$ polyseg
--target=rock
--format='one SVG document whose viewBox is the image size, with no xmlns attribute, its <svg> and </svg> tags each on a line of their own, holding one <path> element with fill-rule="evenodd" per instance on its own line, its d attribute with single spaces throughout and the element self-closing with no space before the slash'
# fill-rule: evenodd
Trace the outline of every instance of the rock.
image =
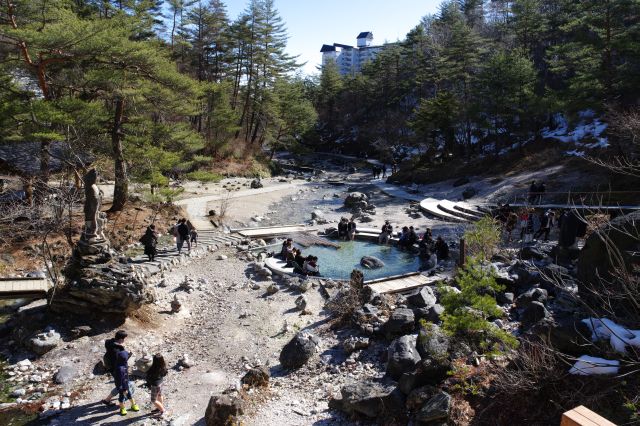
<svg viewBox="0 0 640 426">
<path fill-rule="evenodd" d="M 217 257 L 218 260 L 227 260 L 228 258 L 228 256 L 223 254 L 219 254 Z"/>
<path fill-rule="evenodd" d="M 45 279 L 47 278 L 47 277 L 44 271 L 33 271 L 26 274 L 27 279 L 28 278 Z"/>
<path fill-rule="evenodd" d="M 252 180 L 250 186 L 252 189 L 256 189 L 263 188 L 263 186 L 264 186 L 259 178 Z"/>
<path fill-rule="evenodd" d="M 153 359 L 150 355 L 146 355 L 142 357 L 135 360 L 135 368 L 139 373 L 146 374 L 148 370 L 149 370 L 153 363 Z"/>
<path fill-rule="evenodd" d="M 50 331 L 39 333 L 27 341 L 28 348 L 37 354 L 42 355 L 48 352 L 53 349 L 61 343 L 61 335 L 53 330 Z"/>
<path fill-rule="evenodd" d="M 413 332 L 415 325 L 415 317 L 413 312 L 411 309 L 403 308 L 397 308 L 393 312 L 388 320 L 383 326 L 385 335 L 390 339 L 397 336 Z"/>
<path fill-rule="evenodd" d="M 280 354 L 279 360 L 282 366 L 287 369 L 297 369 L 306 363 L 316 352 L 316 338 L 312 335 L 306 332 L 302 332 L 295 335 L 283 348 Z"/>
<path fill-rule="evenodd" d="M 443 364 L 448 362 L 449 344 L 450 344 L 449 339 L 444 333 L 438 325 L 428 323 L 420 328 L 418 335 L 416 347 L 418 352 L 423 359 L 431 359 L 439 363 Z"/>
<path fill-rule="evenodd" d="M 181 309 L 181 302 L 178 300 L 177 295 L 174 295 L 174 299 L 172 300 L 170 304 L 172 313 L 178 313 Z"/>
<path fill-rule="evenodd" d="M 537 322 L 531 331 L 541 337 L 555 349 L 564 354 L 572 355 L 578 357 L 585 354 L 589 354 L 593 350 L 597 350 L 597 346 L 594 346 L 591 340 L 591 331 L 587 325 L 583 321 L 579 320 L 567 319 L 558 324 L 548 320 Z M 597 353 L 592 354 L 597 356 Z"/>
<path fill-rule="evenodd" d="M 305 310 L 307 305 L 307 301 L 305 297 L 301 295 L 297 299 L 296 297 L 295 304 L 297 309 L 301 311 Z"/>
<path fill-rule="evenodd" d="M 362 201 L 366 203 L 368 201 L 368 197 L 364 194 L 359 192 L 352 192 L 347 195 L 347 196 L 344 202 L 344 206 L 350 208 L 359 207 L 357 206 L 362 205 Z"/>
<path fill-rule="evenodd" d="M 462 196 L 465 200 L 473 197 L 478 193 L 477 189 L 476 189 L 472 187 L 468 187 L 462 192 Z"/>
<path fill-rule="evenodd" d="M 416 335 L 407 335 L 398 338 L 392 342 L 388 349 L 386 372 L 389 376 L 395 380 L 398 380 L 403 373 L 411 372 L 415 370 L 416 366 L 420 360 L 420 355 L 416 349 Z"/>
<path fill-rule="evenodd" d="M 540 260 L 545 259 L 546 255 L 536 247 L 530 246 L 526 246 L 521 249 L 519 253 L 519 257 L 524 260 Z"/>
<path fill-rule="evenodd" d="M 339 409 L 350 415 L 359 414 L 371 418 L 380 418 L 402 408 L 404 402 L 401 393 L 395 390 L 395 385 L 392 383 L 382 383 L 374 381 L 370 381 L 362 383 L 355 383 L 344 386 L 341 390 L 341 398 L 329 400 L 329 408 Z"/>
<path fill-rule="evenodd" d="M 423 407 L 418 412 L 415 417 L 417 421 L 425 423 L 437 421 L 447 421 L 451 407 L 451 397 L 448 393 L 441 391 L 427 401 Z"/>
<path fill-rule="evenodd" d="M 545 303 L 548 297 L 548 293 L 547 290 L 540 288 L 531 288 L 531 289 L 517 297 L 515 303 L 518 308 L 527 308 L 531 302 L 538 301 L 536 302 Z"/>
<path fill-rule="evenodd" d="M 533 301 L 526 307 L 522 313 L 521 318 L 521 323 L 525 328 L 530 326 L 538 322 L 543 319 L 548 318 L 550 314 L 542 303 L 537 301 Z"/>
<path fill-rule="evenodd" d="M 430 308 L 436 304 L 436 297 L 431 287 L 425 286 L 407 296 L 407 302 L 411 305 L 415 307 L 422 308 Z"/>
<path fill-rule="evenodd" d="M 273 283 L 269 285 L 266 290 L 267 294 L 273 295 L 279 291 L 279 287 L 274 283 Z"/>
<path fill-rule="evenodd" d="M 521 287 L 529 287 L 539 281 L 539 274 L 536 272 L 530 270 L 524 262 L 517 262 L 508 268 L 508 271 L 514 279 L 516 286 Z"/>
<path fill-rule="evenodd" d="M 191 368 L 194 364 L 193 362 L 188 355 L 189 354 L 183 354 L 182 357 L 179 358 L 178 362 L 178 366 L 185 368 Z"/>
<path fill-rule="evenodd" d="M 453 187 L 458 187 L 469 183 L 470 181 L 468 177 L 461 177 L 459 178 L 453 182 Z"/>
<path fill-rule="evenodd" d="M 242 377 L 241 382 L 249 387 L 267 387 L 269 383 L 270 375 L 269 368 L 262 366 L 251 369 Z"/>
<path fill-rule="evenodd" d="M 212 396 L 209 401 L 205 414 L 205 422 L 206 426 L 210 426 L 233 425 L 238 424 L 238 417 L 244 413 L 244 408 L 241 398 L 225 395 L 220 396 Z"/>
<path fill-rule="evenodd" d="M 504 305 L 512 305 L 514 302 L 514 294 L 510 292 L 507 292 L 503 293 L 498 293 L 497 298 L 496 298 L 499 304 Z"/>
<path fill-rule="evenodd" d="M 357 350 L 364 349 L 368 347 L 370 343 L 369 338 L 363 337 L 350 337 L 344 341 L 343 345 L 343 349 L 349 354 Z"/>
<path fill-rule="evenodd" d="M 369 269 L 375 269 L 380 268 L 385 266 L 384 262 L 379 259 L 372 256 L 363 256 L 360 261 L 360 264 L 365 267 Z"/>
<path fill-rule="evenodd" d="M 217 216 L 217 214 L 216 210 L 212 209 L 208 211 L 208 216 L 212 217 Z"/>
<path fill-rule="evenodd" d="M 12 391 L 10 394 L 11 397 L 16 398 L 21 397 L 26 395 L 26 389 L 22 388 L 20 388 Z"/>
<path fill-rule="evenodd" d="M 325 218 L 325 217 L 324 213 L 320 210 L 316 209 L 317 210 L 313 210 L 311 214 L 311 218 L 317 220 L 324 220 Z"/>
<path fill-rule="evenodd" d="M 427 385 L 412 390 L 408 395 L 406 402 L 406 408 L 410 411 L 416 411 L 423 407 L 427 401 L 429 401 L 432 397 L 438 393 L 438 389 L 436 387 Z"/>
<path fill-rule="evenodd" d="M 72 329 L 71 330 L 71 334 L 74 339 L 76 339 L 90 334 L 92 330 L 93 329 L 89 326 L 85 325 L 80 325 L 82 326 L 77 326 Z"/>
<path fill-rule="evenodd" d="M 78 374 L 77 370 L 74 366 L 70 365 L 62 365 L 55 374 L 53 379 L 56 384 L 66 384 L 73 380 Z"/>
</svg>

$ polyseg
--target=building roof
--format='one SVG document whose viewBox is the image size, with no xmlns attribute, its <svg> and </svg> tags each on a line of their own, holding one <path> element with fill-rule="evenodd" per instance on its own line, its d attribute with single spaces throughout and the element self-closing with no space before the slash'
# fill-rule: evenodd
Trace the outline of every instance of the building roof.
<svg viewBox="0 0 640 426">
<path fill-rule="evenodd" d="M 357 39 L 368 38 L 370 37 L 373 38 L 373 36 L 372 32 L 361 32 L 357 37 Z"/>
<path fill-rule="evenodd" d="M 40 174 L 40 150 L 41 146 L 40 142 L 5 142 L 0 144 L 0 169 L 22 176 L 36 176 Z M 49 167 L 50 172 L 55 173 L 64 170 L 70 163 L 76 166 L 85 166 L 93 162 L 93 158 L 85 153 L 74 153 L 67 143 L 55 141 L 50 143 L 49 150 L 50 154 Z"/>
<path fill-rule="evenodd" d="M 336 51 L 336 50 L 335 46 L 324 44 L 323 45 L 320 51 L 321 53 L 325 52 Z"/>
<path fill-rule="evenodd" d="M 334 43 L 333 46 L 338 47 L 345 49 L 353 49 L 354 47 L 350 45 L 347 45 L 338 43 Z"/>
</svg>

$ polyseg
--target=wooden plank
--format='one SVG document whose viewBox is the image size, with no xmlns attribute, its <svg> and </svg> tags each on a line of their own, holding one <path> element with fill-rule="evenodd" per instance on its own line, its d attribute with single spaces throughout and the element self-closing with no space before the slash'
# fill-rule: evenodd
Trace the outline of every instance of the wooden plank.
<svg viewBox="0 0 640 426">
<path fill-rule="evenodd" d="M 616 426 L 615 424 L 606 419 L 583 406 L 579 406 L 562 414 L 561 426 Z"/>
</svg>

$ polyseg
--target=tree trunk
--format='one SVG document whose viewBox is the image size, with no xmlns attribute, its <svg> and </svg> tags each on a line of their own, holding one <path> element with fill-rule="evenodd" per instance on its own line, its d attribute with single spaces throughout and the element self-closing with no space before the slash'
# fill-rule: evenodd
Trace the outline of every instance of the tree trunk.
<svg viewBox="0 0 640 426">
<path fill-rule="evenodd" d="M 111 134 L 113 154 L 114 163 L 115 179 L 113 202 L 109 212 L 117 212 L 122 210 L 128 198 L 128 184 L 126 164 L 124 159 L 122 143 L 123 132 L 122 131 L 122 124 L 124 112 L 124 104 L 125 102 L 123 98 L 117 98 L 116 103 L 113 128 Z"/>
</svg>

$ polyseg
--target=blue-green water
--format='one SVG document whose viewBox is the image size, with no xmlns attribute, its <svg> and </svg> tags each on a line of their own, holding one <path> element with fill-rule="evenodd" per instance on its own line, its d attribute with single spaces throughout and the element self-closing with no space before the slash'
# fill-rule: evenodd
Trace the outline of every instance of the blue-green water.
<svg viewBox="0 0 640 426">
<path fill-rule="evenodd" d="M 416 254 L 402 251 L 395 247 L 364 241 L 337 242 L 341 245 L 339 249 L 321 246 L 300 247 L 304 256 L 309 255 L 317 256 L 321 275 L 325 277 L 337 279 L 349 279 L 352 269 L 359 269 L 363 271 L 366 280 L 418 271 L 421 262 Z M 373 256 L 383 261 L 386 266 L 376 269 L 367 269 L 360 265 L 360 259 L 364 256 Z"/>
</svg>

